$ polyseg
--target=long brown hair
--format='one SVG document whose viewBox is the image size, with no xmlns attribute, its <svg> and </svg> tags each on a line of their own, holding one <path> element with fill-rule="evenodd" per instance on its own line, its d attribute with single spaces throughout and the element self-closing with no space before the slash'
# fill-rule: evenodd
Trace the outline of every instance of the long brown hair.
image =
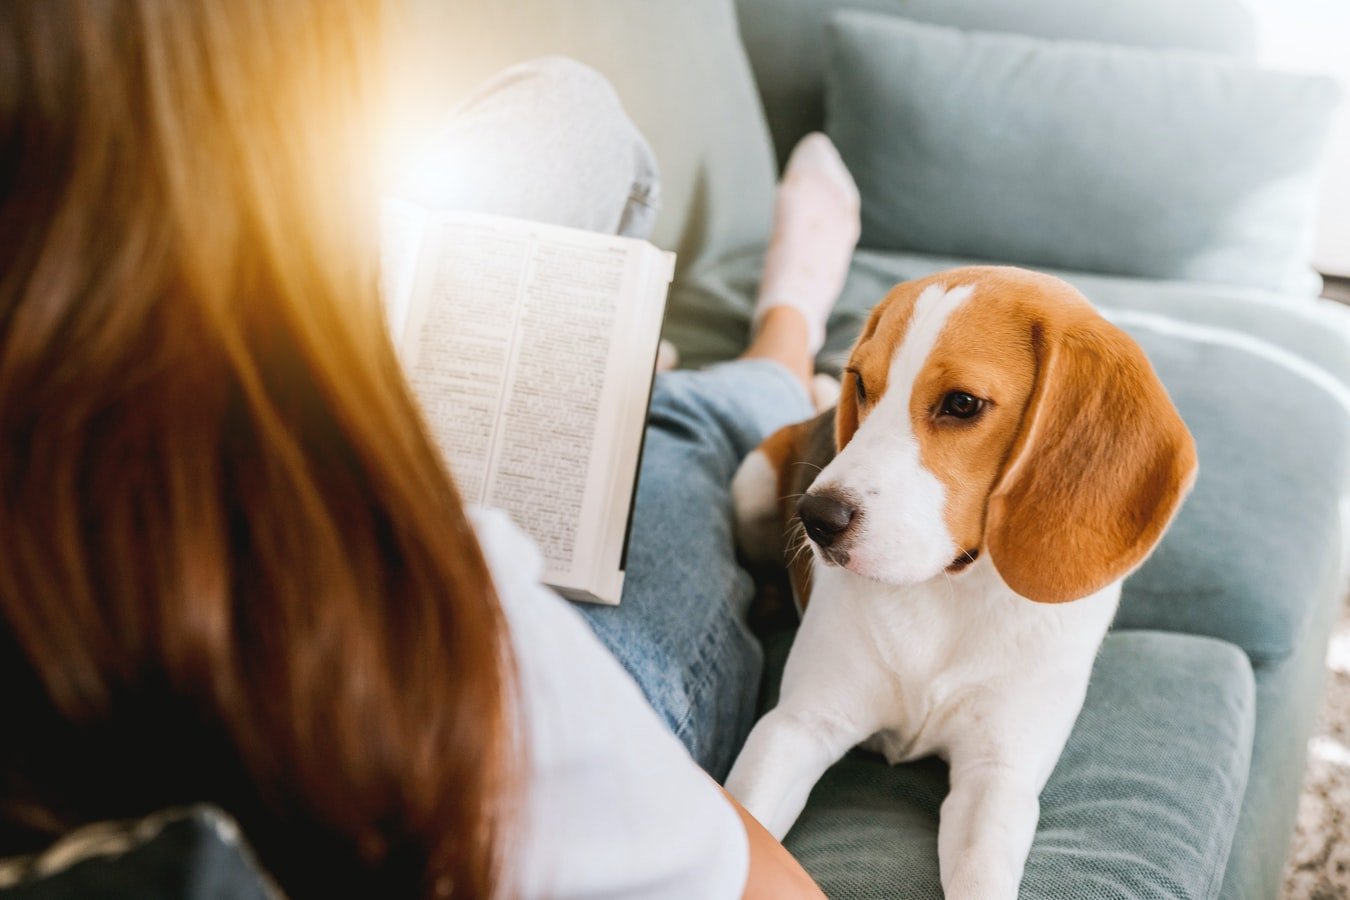
<svg viewBox="0 0 1350 900">
<path fill-rule="evenodd" d="M 0 854 L 32 848 L 85 821 L 129 817 L 174 804 L 210 800 L 234 814 L 282 887 L 294 895 L 352 894 L 485 896 L 494 891 L 511 764 L 510 657 L 489 576 L 458 497 L 411 401 L 388 341 L 376 285 L 378 108 L 384 93 L 380 0 L 8 0 L 0 5 L 0 703 L 6 722 L 0 745 Z"/>
</svg>

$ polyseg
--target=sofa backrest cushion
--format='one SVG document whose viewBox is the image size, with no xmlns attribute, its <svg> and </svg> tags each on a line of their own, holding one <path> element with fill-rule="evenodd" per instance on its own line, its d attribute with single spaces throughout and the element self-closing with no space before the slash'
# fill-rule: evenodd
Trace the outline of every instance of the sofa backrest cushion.
<svg viewBox="0 0 1350 900">
<path fill-rule="evenodd" d="M 1072 39 L 1146 47 L 1189 49 L 1254 60 L 1257 50 L 1256 23 L 1247 0 L 980 0 L 737 0 L 741 31 L 752 64 L 780 163 L 802 135 L 824 126 L 824 74 L 827 23 L 837 10 L 855 9 L 889 13 L 922 22 L 968 29 L 1027 34 L 1053 39 Z"/>
<path fill-rule="evenodd" d="M 1339 91 L 1331 79 L 1274 72 L 1207 54 L 1048 40 L 1018 35 L 963 31 L 873 13 L 843 12 L 834 17 L 827 82 L 827 128 L 858 183 L 863 199 L 863 247 L 914 251 L 1123 275 L 1243 285 L 1297 294 L 1317 283 L 1309 268 L 1321 161 Z"/>
<path fill-rule="evenodd" d="M 416 53 L 414 62 L 423 120 L 440 115 L 499 70 L 530 59 L 554 55 L 570 57 L 597 69 L 614 85 L 627 112 L 655 150 L 661 172 L 662 210 L 657 220 L 654 243 L 678 253 L 681 271 L 726 253 L 764 243 L 771 220 L 775 170 L 769 134 L 737 25 L 733 0 L 683 0 L 659 3 L 648 0 L 406 0 Z"/>
</svg>

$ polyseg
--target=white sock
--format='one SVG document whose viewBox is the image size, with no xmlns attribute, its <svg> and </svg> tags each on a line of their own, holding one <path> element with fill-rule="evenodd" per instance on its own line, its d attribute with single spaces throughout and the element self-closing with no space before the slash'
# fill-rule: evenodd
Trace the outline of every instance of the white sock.
<svg viewBox="0 0 1350 900">
<path fill-rule="evenodd" d="M 824 340 L 826 321 L 843 288 L 860 232 L 860 199 L 858 189 L 832 142 L 818 131 L 803 137 L 791 154 L 777 191 L 773 233 L 768 247 L 754 317 L 755 325 L 770 308 L 787 306 L 800 312 L 807 321 L 811 354 L 818 352 Z"/>
</svg>

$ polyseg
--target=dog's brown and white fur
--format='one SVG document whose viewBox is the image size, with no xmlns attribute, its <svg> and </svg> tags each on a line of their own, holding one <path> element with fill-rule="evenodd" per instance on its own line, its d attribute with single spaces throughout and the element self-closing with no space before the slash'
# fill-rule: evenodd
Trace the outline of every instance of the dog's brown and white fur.
<svg viewBox="0 0 1350 900">
<path fill-rule="evenodd" d="M 1098 315 L 1077 291 L 1057 278 L 1007 267 L 958 269 L 898 286 L 874 310 L 850 357 L 837 410 L 774 434 L 744 462 L 733 483 L 740 541 L 751 555 L 794 553 L 811 538 L 790 568 L 803 619 L 784 671 L 780 703 L 755 726 L 729 777 L 728 790 L 780 839 L 797 819 L 817 778 L 851 747 L 865 741 L 894 763 L 936 754 L 950 763 L 950 792 L 941 809 L 939 852 L 942 883 L 948 898 L 1015 898 L 1039 816 L 1039 797 L 1081 709 L 1093 660 L 1117 607 L 1121 582 L 1154 548 L 1194 480 L 1197 461 L 1191 437 L 1140 348 Z"/>
</svg>

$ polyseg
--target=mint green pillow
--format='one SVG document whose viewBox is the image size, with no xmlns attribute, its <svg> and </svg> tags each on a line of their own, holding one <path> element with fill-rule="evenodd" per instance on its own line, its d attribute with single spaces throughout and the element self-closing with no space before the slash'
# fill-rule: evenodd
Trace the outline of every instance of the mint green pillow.
<svg viewBox="0 0 1350 900">
<path fill-rule="evenodd" d="M 897 15 L 912 20 L 957 28 L 1031 35 L 1053 39 L 1073 39 L 1135 46 L 1190 49 L 1254 60 L 1257 53 L 1257 22 L 1249 0 L 1024 0 L 993 2 L 988 0 L 737 0 L 736 6 L 742 34 L 772 133 L 780 165 L 801 137 L 822 127 L 827 24 L 834 12 L 849 9 Z"/>
<path fill-rule="evenodd" d="M 1285 291 L 1306 291 L 1314 278 L 1309 267 L 1319 169 L 1338 92 L 1331 79 L 1270 72 L 1212 55 L 956 30 L 876 14 L 843 12 L 832 19 L 826 81 L 827 129 L 859 184 L 863 199 L 863 247 L 955 255 L 1123 275 L 1247 285 Z"/>
</svg>

